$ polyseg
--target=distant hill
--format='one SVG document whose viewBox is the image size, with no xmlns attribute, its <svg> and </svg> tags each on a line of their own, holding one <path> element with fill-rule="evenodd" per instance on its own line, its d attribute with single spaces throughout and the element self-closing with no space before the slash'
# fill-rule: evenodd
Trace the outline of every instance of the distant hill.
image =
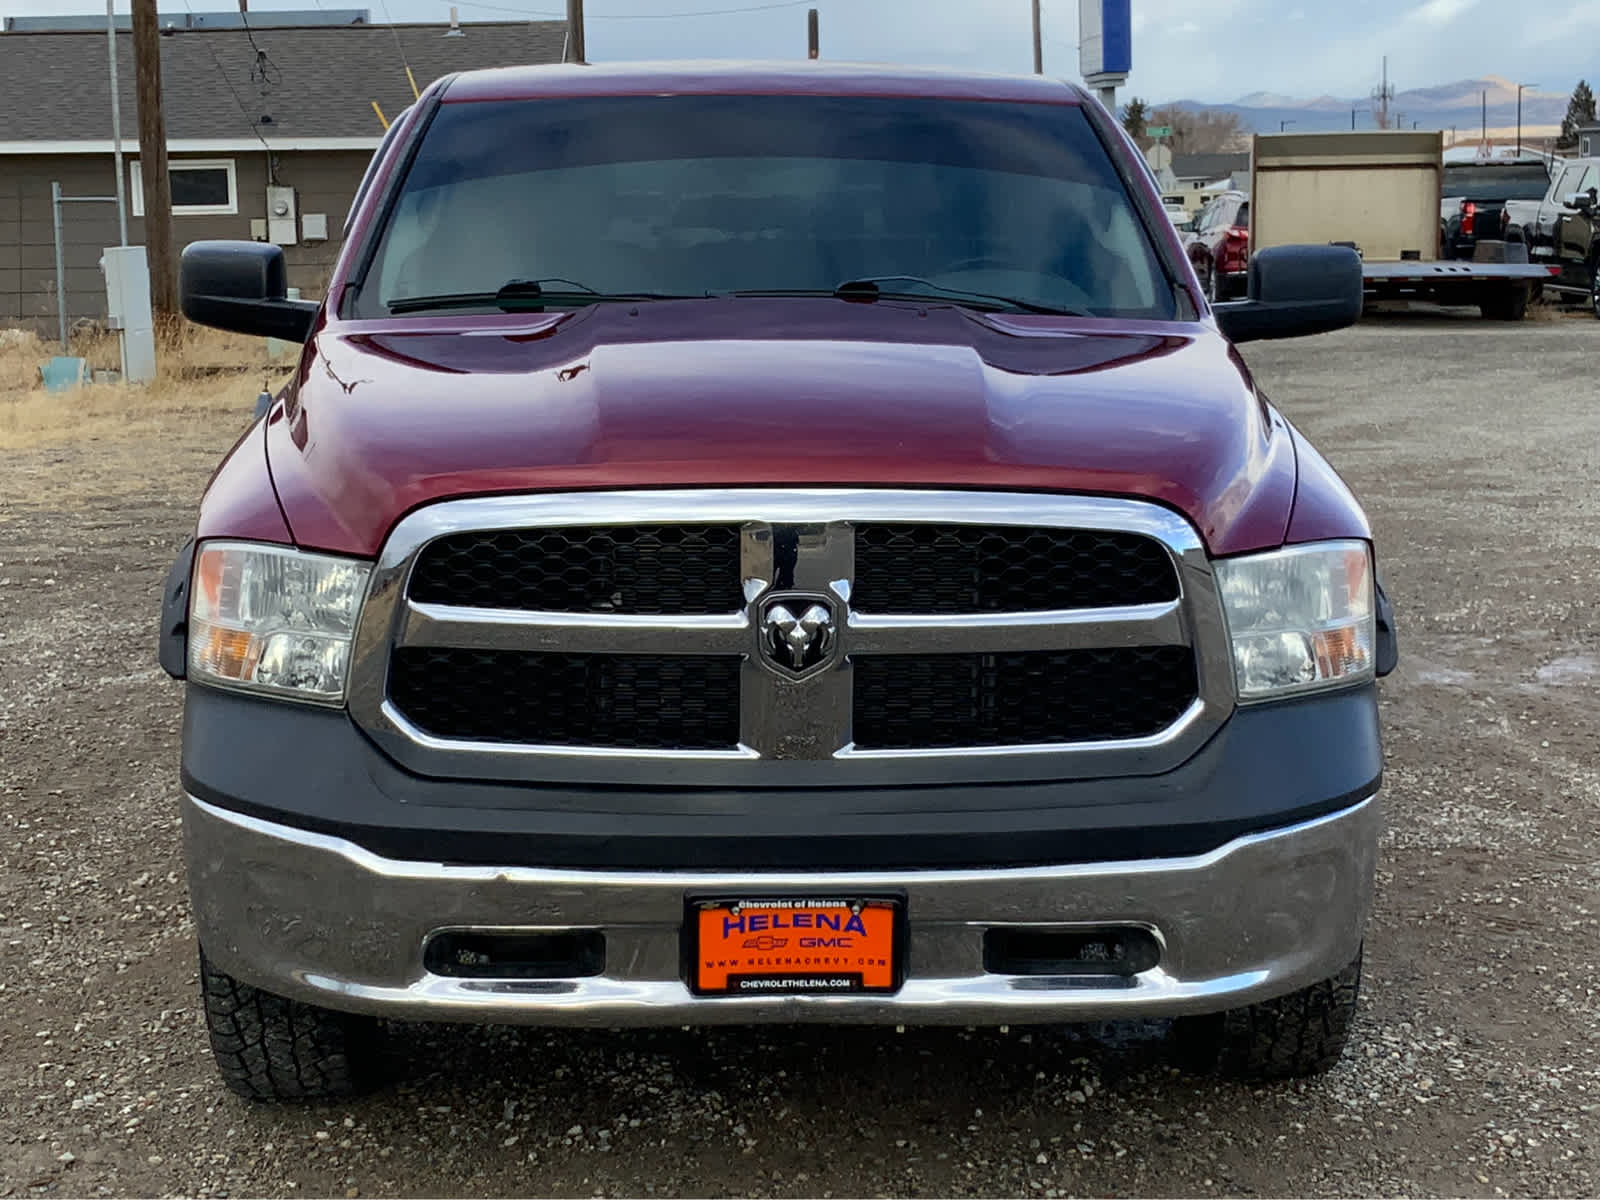
<svg viewBox="0 0 1600 1200">
<path fill-rule="evenodd" d="M 1424 129 L 1456 130 L 1458 142 L 1477 138 L 1482 121 L 1482 96 L 1487 92 L 1488 118 L 1491 134 L 1497 129 L 1514 129 L 1518 117 L 1516 84 L 1496 76 L 1398 92 L 1390 108 L 1391 116 Z M 1237 114 L 1249 132 L 1277 132 L 1284 121 L 1296 132 L 1350 129 L 1353 109 L 1357 128 L 1375 128 L 1371 97 L 1345 98 L 1326 96 L 1306 99 L 1258 91 L 1227 104 L 1210 104 L 1189 100 L 1173 101 L 1178 107 L 1193 111 L 1223 111 Z M 1525 137 L 1553 137 L 1566 113 L 1569 94 L 1540 91 L 1524 91 L 1522 120 Z"/>
</svg>

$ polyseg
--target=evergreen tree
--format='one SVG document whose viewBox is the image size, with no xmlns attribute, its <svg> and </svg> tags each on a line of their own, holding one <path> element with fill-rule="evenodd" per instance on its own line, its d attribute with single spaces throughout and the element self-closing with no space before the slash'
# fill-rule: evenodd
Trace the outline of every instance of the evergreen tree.
<svg viewBox="0 0 1600 1200">
<path fill-rule="evenodd" d="M 1124 107 L 1122 115 L 1122 125 L 1127 132 L 1142 148 L 1147 140 L 1148 112 L 1147 101 L 1134 96 Z"/>
<path fill-rule="evenodd" d="M 1562 123 L 1558 147 L 1571 149 L 1578 144 L 1578 127 L 1596 122 L 1597 107 L 1595 95 L 1586 81 L 1580 80 L 1570 100 L 1566 116 Z"/>
</svg>

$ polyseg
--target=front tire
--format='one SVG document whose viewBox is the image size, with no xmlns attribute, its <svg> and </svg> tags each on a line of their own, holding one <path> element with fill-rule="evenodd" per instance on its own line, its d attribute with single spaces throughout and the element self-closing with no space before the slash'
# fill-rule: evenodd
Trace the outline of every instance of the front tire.
<svg viewBox="0 0 1600 1200">
<path fill-rule="evenodd" d="M 1247 1081 L 1265 1081 L 1308 1076 L 1328 1071 L 1343 1054 L 1358 1003 L 1363 956 L 1358 952 L 1355 960 L 1333 977 L 1286 996 L 1218 1014 L 1180 1018 L 1173 1027 L 1180 1058 L 1193 1071 Z"/>
<path fill-rule="evenodd" d="M 200 963 L 202 998 L 212 1050 L 218 1071 L 228 1089 L 245 1098 L 264 1101 L 311 1100 L 352 1096 L 368 1089 L 377 1076 L 378 1044 L 376 1019 L 324 1009 L 270 993 L 244 983 L 213 966 L 201 952 Z"/>
<path fill-rule="evenodd" d="M 1590 262 L 1591 292 L 1591 308 L 1595 318 L 1600 319 L 1600 258 L 1596 258 Z"/>
</svg>

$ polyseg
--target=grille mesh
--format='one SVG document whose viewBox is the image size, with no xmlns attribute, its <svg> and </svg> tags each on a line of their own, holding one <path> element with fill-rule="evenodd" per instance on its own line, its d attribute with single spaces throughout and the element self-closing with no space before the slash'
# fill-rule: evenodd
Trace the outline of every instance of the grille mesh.
<svg viewBox="0 0 1600 1200">
<path fill-rule="evenodd" d="M 1177 576 L 1169 555 L 1157 541 L 1138 534 L 1082 530 L 993 526 L 857 523 L 855 537 L 856 570 L 851 603 L 862 612 L 889 614 L 919 613 L 946 614 L 1111 607 L 1172 601 L 1179 596 Z"/>
<path fill-rule="evenodd" d="M 611 748 L 712 750 L 735 748 L 739 738 L 738 657 L 596 655 L 403 647 L 393 652 L 388 689 L 391 701 L 415 725 L 433 736 L 486 742 L 593 746 Z"/>
<path fill-rule="evenodd" d="M 734 526 L 639 525 L 471 532 L 446 535 L 427 546 L 419 556 L 412 573 L 408 594 L 419 602 L 446 605 L 552 611 L 648 614 L 696 614 L 736 612 L 743 605 L 739 576 L 738 528 Z"/>
<path fill-rule="evenodd" d="M 1169 727 L 1195 699 L 1198 688 L 1192 651 L 1185 646 L 1017 653 L 921 656 L 862 656 L 855 659 L 853 718 L 855 744 L 862 749 L 914 749 L 1104 741 L 1154 735 Z"/>
</svg>

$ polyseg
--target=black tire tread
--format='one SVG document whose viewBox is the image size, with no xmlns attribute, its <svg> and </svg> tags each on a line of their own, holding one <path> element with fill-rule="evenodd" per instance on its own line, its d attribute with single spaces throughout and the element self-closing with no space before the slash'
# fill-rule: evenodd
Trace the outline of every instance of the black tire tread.
<svg viewBox="0 0 1600 1200">
<path fill-rule="evenodd" d="M 1262 1081 L 1303 1077 L 1327 1071 L 1340 1059 L 1347 1042 L 1359 999 L 1362 960 L 1361 955 L 1333 977 L 1286 996 L 1218 1014 L 1180 1019 L 1174 1028 L 1187 1065 L 1203 1072 L 1237 1080 Z"/>
<path fill-rule="evenodd" d="M 200 963 L 202 999 L 214 1061 L 227 1088 L 242 1097 L 262 1101 L 311 1100 L 350 1096 L 365 1090 L 375 1072 L 377 1024 L 374 1019 L 316 1007 L 267 992 L 238 980 L 211 965 L 202 954 Z"/>
<path fill-rule="evenodd" d="M 1485 319 L 1509 322 L 1518 322 L 1525 319 L 1530 299 L 1528 290 L 1524 288 L 1512 288 L 1480 304 L 1480 311 Z"/>
</svg>

